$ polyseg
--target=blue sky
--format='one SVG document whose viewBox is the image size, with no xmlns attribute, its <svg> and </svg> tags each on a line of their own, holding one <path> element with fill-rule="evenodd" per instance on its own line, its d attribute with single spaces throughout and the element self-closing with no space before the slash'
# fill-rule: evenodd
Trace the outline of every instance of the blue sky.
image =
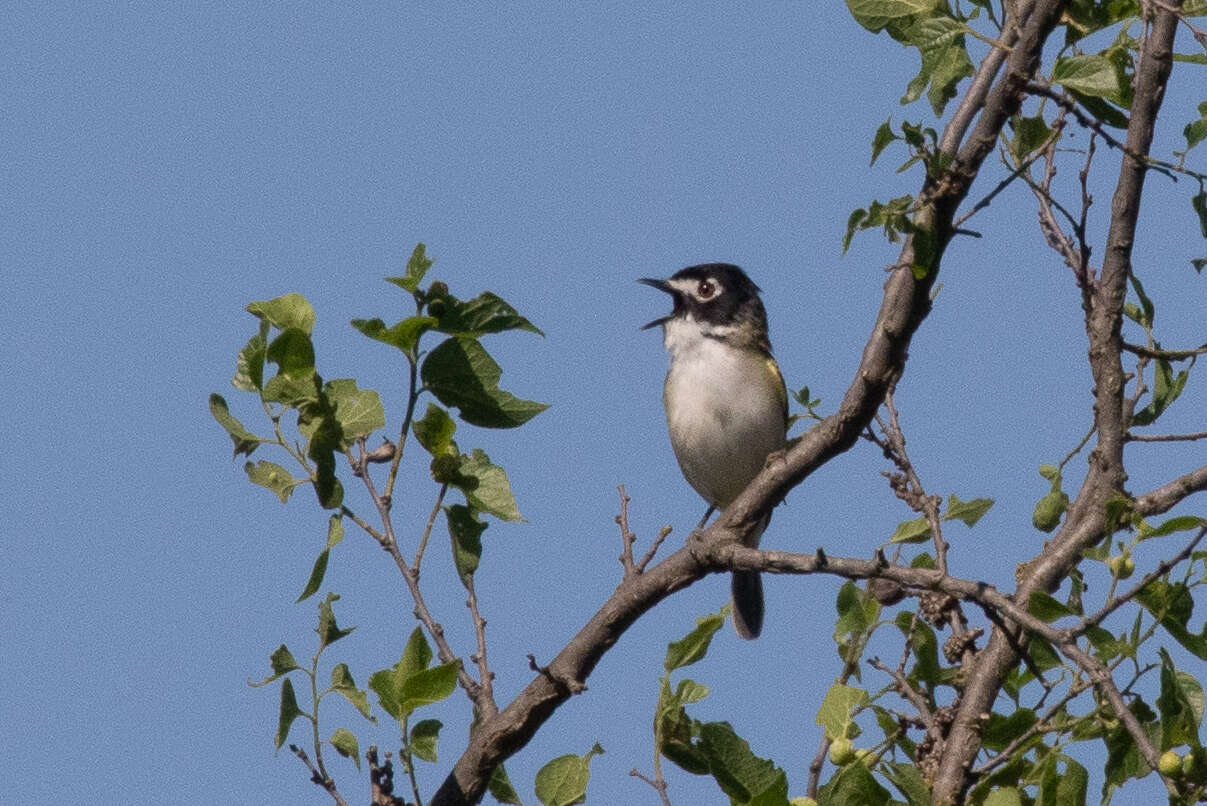
<svg viewBox="0 0 1207 806">
<path fill-rule="evenodd" d="M 351 330 L 352 317 L 401 318 L 410 302 L 380 278 L 400 273 L 416 241 L 427 243 L 437 277 L 463 298 L 490 288 L 546 331 L 489 338 L 508 390 L 553 406 L 520 431 L 459 430 L 461 448 L 481 447 L 507 469 L 526 523 L 490 525 L 479 583 L 503 702 L 530 680 L 526 654 L 549 659 L 619 583 L 616 484 L 631 494 L 631 526 L 645 542 L 666 522 L 678 546 L 703 507 L 674 466 L 659 401 L 665 359 L 657 334 L 637 328 L 665 311 L 666 299 L 633 281 L 714 259 L 740 263 L 764 289 L 776 351 L 791 388 L 808 384 L 831 411 L 852 375 L 896 250 L 870 232 L 842 257 L 840 240 L 850 209 L 917 189 L 917 174 L 896 175 L 897 152 L 868 168 L 871 136 L 885 118 L 931 121 L 928 108 L 897 105 L 917 57 L 855 25 L 841 4 L 613 4 L 432 8 L 427 6 L 10 4 L 0 36 L 0 317 L 0 366 L 10 388 L 3 516 L 0 724 L 9 726 L 0 767 L 12 803 L 46 802 L 72 790 L 101 803 L 324 803 L 290 754 L 272 755 L 278 693 L 245 685 L 267 674 L 269 652 L 283 641 L 308 657 L 315 601 L 292 605 L 324 540 L 326 517 L 305 494 L 285 506 L 248 482 L 205 404 L 215 390 L 255 429 L 255 408 L 229 385 L 236 352 L 254 330 L 246 302 L 298 291 L 316 306 L 319 371 L 381 391 L 396 431 L 403 376 L 397 354 Z M 934 312 L 917 337 L 898 397 L 912 455 L 930 491 L 999 501 L 975 530 L 952 527 L 953 571 L 1002 583 L 1043 543 L 1028 517 L 1044 486 L 1034 468 L 1064 456 L 1089 426 L 1089 399 L 1079 301 L 1068 273 L 1042 244 L 1028 194 L 1013 187 L 970 224 L 985 236 L 952 245 Z M 816 706 L 840 668 L 830 640 L 836 579 L 769 579 L 765 637 L 746 644 L 726 630 L 691 676 L 714 690 L 697 715 L 730 720 L 756 751 L 786 766 L 796 796 L 817 745 Z M 650 770 L 649 722 L 665 645 L 727 599 L 726 580 L 711 577 L 646 615 L 598 666 L 587 693 L 564 706 L 508 768 L 527 803 L 535 770 L 552 757 L 602 744 L 608 753 L 594 760 L 590 802 L 654 802 L 629 769 Z M 795 490 L 763 539 L 767 546 L 867 556 L 910 514 L 886 489 L 877 452 L 861 445 Z M 360 628 L 332 651 L 364 685 L 370 672 L 394 662 L 414 624 L 403 585 L 368 538 L 352 531 L 336 550 L 324 589 L 339 591 L 339 622 Z M 1137 266 L 1157 304 L 1164 343 L 1202 344 L 1203 281 L 1187 265 L 1205 251 L 1186 200 L 1191 188 L 1150 177 L 1163 196 L 1145 207 Z M 470 646 L 462 593 L 443 556 L 431 558 L 424 582 L 455 647 Z M 1203 463 L 1201 448 L 1136 446 L 1130 471 L 1135 492 Z M 1167 158 L 1194 112 L 1196 75 L 1181 72 L 1164 107 L 1171 124 L 1154 150 Z M 405 527 L 417 529 L 435 496 L 424 465 L 412 454 L 399 507 Z M 424 770 L 425 793 L 433 791 L 463 741 L 463 699 L 434 710 L 446 724 L 439 763 Z M 675 802 L 720 802 L 712 783 L 681 774 L 670 780 Z M 391 736 L 333 702 L 331 723 L 387 747 Z M 331 762 L 346 795 L 363 797 L 349 761 Z M 1196 430 L 1192 403 L 1170 411 L 1167 430 Z M 1101 232 L 1111 187 L 1101 186 L 1092 224 Z M 1185 397 L 1202 401 L 1204 382 L 1193 378 Z"/>
</svg>

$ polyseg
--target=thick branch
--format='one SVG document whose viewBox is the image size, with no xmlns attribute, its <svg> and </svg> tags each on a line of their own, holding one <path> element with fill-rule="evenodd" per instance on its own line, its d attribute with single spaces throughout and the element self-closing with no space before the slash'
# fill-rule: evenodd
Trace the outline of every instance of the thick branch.
<svg viewBox="0 0 1207 806">
<path fill-rule="evenodd" d="M 1171 65 L 1172 42 L 1177 23 L 1176 15 L 1161 10 L 1141 48 L 1137 71 L 1133 106 L 1119 180 L 1112 205 L 1112 218 L 1102 272 L 1091 288 L 1086 316 L 1090 366 L 1095 382 L 1095 425 L 1099 440 L 1089 459 L 1089 472 L 1059 534 L 1045 546 L 1045 551 L 1028 564 L 1014 599 L 1025 602 L 1033 590 L 1051 591 L 1077 562 L 1084 549 L 1102 538 L 1106 525 L 1106 501 L 1121 492 L 1126 477 L 1121 459 L 1127 426 L 1124 402 L 1125 377 L 1121 361 L 1121 318 L 1140 199 L 1155 120 Z M 980 715 L 991 711 L 1005 673 L 1018 662 L 1018 636 L 997 627 L 966 679 L 966 686 L 935 784 L 934 803 L 956 803 L 969 784 L 968 772 L 980 747 Z M 1051 2 L 1048 9 L 1057 15 L 1064 4 Z"/>
</svg>

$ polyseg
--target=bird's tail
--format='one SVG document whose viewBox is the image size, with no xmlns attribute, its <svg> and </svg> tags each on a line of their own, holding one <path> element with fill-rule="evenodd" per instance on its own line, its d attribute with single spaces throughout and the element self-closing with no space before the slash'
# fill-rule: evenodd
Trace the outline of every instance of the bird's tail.
<svg viewBox="0 0 1207 806">
<path fill-rule="evenodd" d="M 764 598 L 761 574 L 755 571 L 736 571 L 732 573 L 731 588 L 734 626 L 738 635 L 743 639 L 752 640 L 760 635 L 764 618 Z M 770 520 L 769 514 L 760 527 L 745 544 L 757 549 L 762 534 Z"/>
<path fill-rule="evenodd" d="M 733 606 L 733 622 L 738 635 L 744 639 L 751 640 L 757 638 L 761 632 L 764 615 L 764 598 L 760 572 L 736 571 L 732 575 L 731 587 Z"/>
</svg>

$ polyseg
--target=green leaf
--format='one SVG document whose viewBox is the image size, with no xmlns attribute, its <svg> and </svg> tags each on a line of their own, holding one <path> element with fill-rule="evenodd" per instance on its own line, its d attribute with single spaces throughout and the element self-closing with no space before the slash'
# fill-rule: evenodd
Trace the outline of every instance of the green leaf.
<svg viewBox="0 0 1207 806">
<path fill-rule="evenodd" d="M 321 586 L 328 565 L 330 550 L 341 541 L 344 535 L 344 528 L 342 524 L 342 516 L 338 514 L 332 514 L 329 519 L 327 539 L 325 547 L 317 557 L 306 585 L 295 603 L 300 602 L 317 592 Z"/>
<path fill-rule="evenodd" d="M 380 670 L 371 675 L 369 681 L 369 688 L 378 694 L 380 704 L 385 711 L 397 719 L 401 719 L 405 683 L 410 677 L 427 668 L 432 658 L 432 651 L 426 640 L 420 627 L 416 627 L 411 634 L 399 660 L 393 667 Z"/>
<path fill-rule="evenodd" d="M 1198 730 L 1202 720 L 1204 695 L 1202 686 L 1191 676 L 1177 670 L 1169 653 L 1161 647 L 1160 694 L 1156 702 L 1161 719 L 1162 737 L 1160 749 L 1168 749 L 1182 745 L 1200 746 Z"/>
<path fill-rule="evenodd" d="M 305 715 L 298 706 L 291 679 L 286 678 L 282 686 L 282 692 L 279 713 L 278 729 L 275 740 L 275 745 L 278 750 L 284 745 L 293 722 L 297 717 Z"/>
<path fill-rule="evenodd" d="M 1195 212 L 1199 220 L 1202 236 L 1207 239 L 1207 190 L 1200 190 L 1191 200 L 1192 208 Z M 1192 261 L 1196 263 L 1196 270 L 1201 270 L 1201 266 L 1197 265 L 1197 261 Z"/>
<path fill-rule="evenodd" d="M 408 677 L 402 686 L 401 710 L 403 716 L 408 716 L 417 708 L 444 700 L 452 694 L 456 687 L 457 677 L 460 666 L 460 659 L 422 670 Z"/>
<path fill-rule="evenodd" d="M 1121 85 L 1121 74 L 1110 59 L 1100 54 L 1083 54 L 1057 59 L 1052 75 L 1052 82 L 1088 96 L 1104 98 L 1122 106 L 1127 106 L 1125 95 L 1126 91 Z"/>
<path fill-rule="evenodd" d="M 397 348 L 410 356 L 414 356 L 419 341 L 423 334 L 437 325 L 438 321 L 434 316 L 415 315 L 399 321 L 388 328 L 380 318 L 351 320 L 351 325 L 365 336 Z"/>
<path fill-rule="evenodd" d="M 1019 708 L 1006 717 L 996 713 L 990 714 L 989 719 L 985 722 L 983 736 L 984 746 L 991 750 L 1003 750 L 1009 743 L 1025 733 L 1039 720 L 1034 711 L 1028 708 Z"/>
<path fill-rule="evenodd" d="M 661 686 L 656 728 L 660 743 L 658 748 L 662 755 L 687 772 L 698 775 L 709 774 L 709 761 L 698 746 L 701 723 L 688 717 L 682 705 L 675 705 L 665 677 Z"/>
<path fill-rule="evenodd" d="M 475 448 L 471 454 L 460 456 L 457 473 L 448 480 L 451 485 L 457 487 L 464 493 L 467 502 L 474 510 L 486 514 L 490 514 L 507 521 L 522 521 L 506 473 L 502 468 L 491 463 L 487 453 Z"/>
<path fill-rule="evenodd" d="M 340 598 L 338 594 L 329 592 L 325 600 L 318 605 L 319 616 L 316 631 L 320 640 L 320 651 L 353 632 L 356 628 L 340 629 L 337 624 L 332 605 Z"/>
<path fill-rule="evenodd" d="M 885 776 L 905 797 L 910 806 L 931 806 L 931 791 L 917 766 L 898 762 L 887 762 L 885 766 Z"/>
<path fill-rule="evenodd" d="M 290 293 L 273 299 L 264 301 L 254 301 L 245 307 L 247 311 L 281 330 L 296 329 L 308 336 L 312 331 L 315 320 L 315 312 L 310 303 L 300 294 Z"/>
<path fill-rule="evenodd" d="M 433 457 L 448 455 L 453 445 L 452 438 L 456 429 L 456 424 L 444 409 L 429 401 L 426 412 L 423 418 L 413 423 L 412 430 L 419 442 Z"/>
<path fill-rule="evenodd" d="M 248 682 L 253 687 L 259 687 L 272 682 L 289 672 L 301 668 L 285 645 L 281 644 L 270 656 L 270 661 L 273 672 L 270 676 L 259 682 Z"/>
<path fill-rule="evenodd" d="M 889 543 L 916 543 L 925 542 L 930 536 L 930 527 L 927 518 L 923 516 L 899 523 L 896 529 L 890 537 Z"/>
<path fill-rule="evenodd" d="M 918 48 L 921 54 L 922 63 L 918 75 L 911 81 L 901 103 L 910 103 L 920 97 L 922 90 L 929 84 L 928 99 L 936 116 L 941 115 L 947 103 L 956 94 L 955 86 L 962 78 L 973 75 L 973 66 L 964 44 L 965 26 L 950 17 L 942 16 L 932 16 L 917 21 L 903 29 L 901 37 L 905 43 Z"/>
<path fill-rule="evenodd" d="M 418 757 L 426 761 L 434 763 L 438 761 L 437 748 L 439 732 L 443 724 L 437 719 L 426 719 L 417 722 L 411 731 L 410 742 L 410 749 Z"/>
<path fill-rule="evenodd" d="M 547 408 L 546 404 L 521 399 L 497 387 L 502 371 L 477 340 L 469 338 L 449 338 L 436 347 L 425 359 L 421 368 L 421 375 L 424 385 L 446 406 L 458 408 L 460 418 L 471 424 L 491 428 L 508 428 L 520 426 Z"/>
<path fill-rule="evenodd" d="M 668 672 L 694 664 L 705 656 L 710 645 L 711 640 L 724 623 L 726 610 L 697 618 L 695 628 L 680 640 L 669 642 L 664 660 L 664 668 Z"/>
<path fill-rule="evenodd" d="M 874 165 L 879 156 L 885 148 L 892 142 L 900 138 L 892 131 L 890 118 L 880 125 L 875 134 L 872 145 L 872 152 L 870 165 Z"/>
<path fill-rule="evenodd" d="M 841 768 L 819 791 L 818 802 L 827 806 L 887 806 L 891 800 L 891 793 L 877 782 L 870 770 L 863 763 L 851 763 Z"/>
<path fill-rule="evenodd" d="M 992 791 L 988 794 L 983 802 L 983 806 L 1023 806 L 1023 802 L 1019 790 L 1014 787 L 1003 787 Z"/>
<path fill-rule="evenodd" d="M 1157 527 L 1150 527 L 1147 523 L 1142 524 L 1137 533 L 1137 538 L 1141 541 L 1169 535 L 1182 531 L 1192 530 L 1204 527 L 1207 523 L 1203 518 L 1196 516 L 1176 516 L 1165 521 Z"/>
<path fill-rule="evenodd" d="M 339 728 L 333 733 L 328 741 L 342 757 L 354 759 L 358 772 L 361 768 L 358 740 L 355 735 L 345 728 Z"/>
<path fill-rule="evenodd" d="M 303 479 L 294 479 L 286 468 L 269 461 L 261 460 L 256 463 L 245 462 L 244 469 L 250 481 L 274 492 L 282 503 L 287 503 L 294 488 L 307 482 Z"/>
<path fill-rule="evenodd" d="M 545 764 L 537 773 L 535 780 L 536 797 L 546 806 L 568 806 L 586 802 L 586 790 L 590 777 L 589 763 L 593 756 L 605 752 L 598 743 L 582 757 L 571 754 L 558 757 Z"/>
<path fill-rule="evenodd" d="M 453 505 L 444 508 L 448 529 L 452 543 L 453 556 L 457 572 L 463 584 L 468 585 L 468 577 L 477 571 L 482 551 L 481 534 L 489 525 L 478 518 L 474 510 L 462 505 Z"/>
<path fill-rule="evenodd" d="M 427 258 L 424 243 L 420 242 L 416 246 L 407 263 L 405 276 L 399 277 L 390 277 L 386 280 L 412 293 L 417 290 L 433 261 Z"/>
<path fill-rule="evenodd" d="M 1185 648 L 1201 660 L 1207 660 L 1207 623 L 1198 634 L 1188 631 L 1187 626 L 1193 611 L 1194 601 L 1189 589 L 1184 583 L 1171 583 L 1160 580 L 1154 580 L 1139 591 L 1136 598 L 1161 624 L 1164 629 Z"/>
<path fill-rule="evenodd" d="M 690 704 L 701 701 L 709 696 L 710 690 L 707 686 L 695 682 L 689 679 L 684 679 L 679 681 L 674 697 L 674 701 L 680 705 Z"/>
<path fill-rule="evenodd" d="M 909 639 L 916 662 L 910 673 L 911 679 L 933 685 L 939 681 L 941 670 L 938 658 L 938 646 L 934 631 L 920 618 L 915 618 L 913 613 L 903 610 L 894 617 L 894 625 Z"/>
<path fill-rule="evenodd" d="M 1184 370 L 1174 376 L 1169 360 L 1157 359 L 1154 374 L 1154 386 L 1151 400 L 1145 408 L 1133 415 L 1132 426 L 1141 426 L 1151 424 L 1179 397 L 1188 379 L 1189 370 Z"/>
<path fill-rule="evenodd" d="M 524 317 L 519 315 L 513 307 L 492 292 L 485 292 L 473 299 L 463 302 L 448 294 L 443 297 L 444 304 L 440 312 L 436 329 L 450 335 L 476 338 L 482 335 L 513 330 L 523 330 L 544 336 L 543 332 Z"/>
<path fill-rule="evenodd" d="M 332 669 L 331 680 L 331 689 L 341 695 L 359 711 L 368 721 L 377 722 L 371 714 L 366 692 L 357 687 L 349 669 L 345 663 L 339 663 Z"/>
<path fill-rule="evenodd" d="M 269 322 L 261 321 L 260 327 L 257 333 L 252 336 L 238 355 L 235 375 L 232 379 L 232 385 L 241 390 L 251 392 L 259 392 L 263 384 L 263 368 L 266 358 L 267 335 L 270 329 Z"/>
<path fill-rule="evenodd" d="M 209 406 L 212 416 L 227 432 L 234 444 L 234 456 L 244 454 L 249 456 L 264 440 L 249 432 L 238 419 L 231 415 L 225 399 L 217 394 L 211 394 L 209 398 Z"/>
<path fill-rule="evenodd" d="M 1046 622 L 1051 622 L 1062 617 L 1075 614 L 1066 605 L 1046 592 L 1039 590 L 1031 591 L 1028 603 L 1028 612 Z"/>
<path fill-rule="evenodd" d="M 921 15 L 929 15 L 935 11 L 935 3 L 931 0 L 847 0 L 848 9 L 858 23 L 873 33 L 877 33 L 893 23 Z"/>
<path fill-rule="evenodd" d="M 1028 155 L 1045 144 L 1051 136 L 1052 132 L 1041 114 L 1031 117 L 1021 117 L 1017 116 L 1011 119 L 1011 123 L 1014 133 L 1009 145 L 1010 150 L 1015 159 L 1021 161 Z"/>
<path fill-rule="evenodd" d="M 852 712 L 856 709 L 864 706 L 870 701 L 866 691 L 840 683 L 834 683 L 829 689 L 817 714 L 816 724 L 823 726 L 829 739 L 846 738 L 849 727 L 853 722 Z"/>
<path fill-rule="evenodd" d="M 1039 796 L 1035 806 L 1069 806 L 1085 804 L 1088 786 L 1088 772 L 1081 764 L 1064 754 L 1060 754 L 1044 771 L 1040 786 Z M 1063 762 L 1065 768 L 1063 772 L 1057 770 L 1056 761 Z"/>
<path fill-rule="evenodd" d="M 976 498 L 966 502 L 962 501 L 953 494 L 949 498 L 946 512 L 943 517 L 944 520 L 960 520 L 970 527 L 974 526 L 995 503 L 994 499 L 988 498 Z"/>
<path fill-rule="evenodd" d="M 497 802 L 511 806 L 524 806 L 512 786 L 503 764 L 498 764 L 492 773 L 488 783 L 488 790 Z"/>
<path fill-rule="evenodd" d="M 769 760 L 758 757 L 752 752 L 748 743 L 736 734 L 727 722 L 708 722 L 700 726 L 700 750 L 708 760 L 710 772 L 721 788 L 735 802 L 745 804 L 757 800 L 762 803 L 787 803 L 787 781 L 785 772 Z"/>
<path fill-rule="evenodd" d="M 378 392 L 367 389 L 358 389 L 356 381 L 352 379 L 337 379 L 325 383 L 324 391 L 334 408 L 334 416 L 341 432 L 341 447 L 346 448 L 352 445 L 360 438 L 369 436 L 376 430 L 385 427 L 385 414 Z"/>
</svg>

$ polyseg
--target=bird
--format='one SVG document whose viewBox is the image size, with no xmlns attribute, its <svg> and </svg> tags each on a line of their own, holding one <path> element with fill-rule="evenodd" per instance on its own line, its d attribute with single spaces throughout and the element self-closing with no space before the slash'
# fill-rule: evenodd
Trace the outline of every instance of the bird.
<svg viewBox="0 0 1207 806">
<path fill-rule="evenodd" d="M 785 448 L 788 423 L 788 397 L 785 382 L 772 354 L 766 313 L 757 286 L 740 267 L 726 263 L 708 263 L 686 267 L 665 280 L 644 278 L 638 281 L 669 294 L 674 304 L 671 313 L 642 326 L 643 330 L 661 326 L 669 365 L 663 389 L 663 400 L 671 446 L 684 477 L 709 506 L 701 523 L 701 527 L 714 509 L 724 510 L 762 470 L 769 455 Z M 732 577 L 733 622 L 738 635 L 747 640 L 758 637 L 763 625 L 764 605 L 761 577 L 757 571 L 734 571 Z M 745 543 L 755 548 L 768 523 L 769 515 Z"/>
</svg>

